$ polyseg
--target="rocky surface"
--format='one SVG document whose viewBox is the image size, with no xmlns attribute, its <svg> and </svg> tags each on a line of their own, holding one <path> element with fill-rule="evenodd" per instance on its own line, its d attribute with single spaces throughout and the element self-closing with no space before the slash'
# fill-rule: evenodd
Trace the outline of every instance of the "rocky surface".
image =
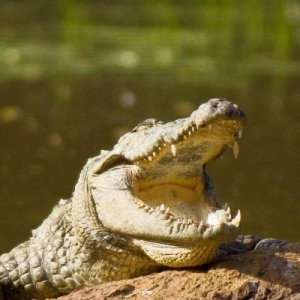
<svg viewBox="0 0 300 300">
<path fill-rule="evenodd" d="M 258 250 L 239 255 L 233 255 L 228 257 L 228 259 L 204 268 L 198 268 L 178 270 L 168 270 L 133 279 L 107 283 L 96 287 L 89 287 L 74 292 L 69 295 L 60 297 L 59 300 L 81 299 L 84 300 L 92 299 L 96 300 L 129 299 L 190 299 L 218 299 L 222 300 L 229 299 L 291 299 L 300 300 L 300 243 L 289 243 L 281 249 Z"/>
</svg>

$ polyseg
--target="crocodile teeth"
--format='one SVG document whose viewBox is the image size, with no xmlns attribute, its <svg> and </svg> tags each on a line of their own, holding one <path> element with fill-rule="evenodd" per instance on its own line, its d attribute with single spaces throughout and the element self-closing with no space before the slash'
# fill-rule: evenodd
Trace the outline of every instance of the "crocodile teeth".
<svg viewBox="0 0 300 300">
<path fill-rule="evenodd" d="M 212 125 L 210 124 L 208 126 L 210 131 L 212 129 Z"/>
<path fill-rule="evenodd" d="M 239 209 L 237 213 L 237 214 L 233 220 L 231 221 L 231 225 L 232 224 L 237 227 L 239 227 L 239 224 L 241 220 L 241 214 Z"/>
<path fill-rule="evenodd" d="M 151 161 L 152 161 L 153 157 L 152 159 L 152 156 L 148 156 L 148 160 Z"/>
<path fill-rule="evenodd" d="M 227 208 L 226 211 L 229 216 L 231 212 L 230 209 L 230 208 L 227 204 Z"/>
<path fill-rule="evenodd" d="M 172 151 L 173 156 L 176 156 L 177 149 L 175 144 L 173 144 L 169 147 L 171 148 L 171 153 Z"/>
<path fill-rule="evenodd" d="M 166 210 L 165 209 L 165 205 L 163 204 L 161 204 L 160 209 L 162 211 Z"/>
<path fill-rule="evenodd" d="M 239 152 L 239 146 L 237 141 L 234 141 L 233 146 L 233 154 L 235 159 L 237 159 Z"/>
<path fill-rule="evenodd" d="M 228 206 L 227 210 L 221 209 L 214 212 L 211 212 L 208 214 L 206 223 L 213 226 L 218 225 L 225 223 L 227 223 L 231 220 L 230 209 Z M 239 223 L 239 219 L 238 217 L 236 221 L 233 222 L 238 223 Z M 234 223 L 233 225 L 235 225 Z"/>
<path fill-rule="evenodd" d="M 170 210 L 170 208 L 168 206 L 164 214 L 166 216 L 169 214 Z"/>
<path fill-rule="evenodd" d="M 152 153 L 153 157 L 156 157 L 157 153 L 155 152 Z"/>
</svg>

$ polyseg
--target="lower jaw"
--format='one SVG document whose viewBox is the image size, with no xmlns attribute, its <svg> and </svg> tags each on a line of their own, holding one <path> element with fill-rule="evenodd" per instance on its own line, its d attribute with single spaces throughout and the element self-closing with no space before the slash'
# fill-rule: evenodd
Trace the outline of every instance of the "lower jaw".
<svg viewBox="0 0 300 300">
<path fill-rule="evenodd" d="M 149 257 L 157 263 L 164 266 L 177 268 L 184 267 L 191 267 L 201 265 L 208 263 L 213 260 L 215 256 L 219 246 L 220 242 L 208 241 L 204 241 L 196 245 L 186 246 L 174 246 L 166 244 L 146 242 L 138 241 L 134 241 L 145 253 Z"/>
</svg>

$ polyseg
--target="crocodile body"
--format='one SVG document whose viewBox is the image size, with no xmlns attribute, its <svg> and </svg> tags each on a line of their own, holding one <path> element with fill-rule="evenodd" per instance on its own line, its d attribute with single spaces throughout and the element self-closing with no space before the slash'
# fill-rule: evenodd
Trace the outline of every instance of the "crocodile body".
<svg viewBox="0 0 300 300">
<path fill-rule="evenodd" d="M 135 277 L 153 272 L 165 266 L 173 268 L 188 267 L 208 263 L 214 258 L 220 244 L 233 240 L 237 237 L 240 218 L 240 212 L 233 218 L 227 205 L 222 206 L 216 196 L 212 181 L 205 169 L 206 163 L 219 157 L 227 147 L 232 148 L 236 157 L 238 153 L 238 140 L 241 136 L 245 115 L 237 106 L 223 99 L 212 99 L 202 105 L 188 117 L 164 124 L 156 119 L 148 119 L 137 126 L 130 132 L 122 136 L 111 151 L 101 151 L 100 155 L 88 160 L 81 173 L 71 200 L 61 200 L 50 215 L 38 229 L 34 230 L 31 238 L 0 258 L 0 282 L 4 296 L 8 299 L 21 298 L 21 299 L 57 297 L 84 286 L 96 285 L 109 281 Z"/>
</svg>

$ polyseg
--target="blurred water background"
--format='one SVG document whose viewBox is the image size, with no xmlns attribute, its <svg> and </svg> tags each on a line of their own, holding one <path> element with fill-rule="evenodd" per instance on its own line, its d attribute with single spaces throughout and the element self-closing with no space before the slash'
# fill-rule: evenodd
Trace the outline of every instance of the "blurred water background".
<svg viewBox="0 0 300 300">
<path fill-rule="evenodd" d="M 110 149 L 119 137 L 145 118 L 156 117 L 166 121 L 187 116 L 203 102 L 216 97 L 224 97 L 238 104 L 246 112 L 248 120 L 240 146 L 240 156 L 236 161 L 230 152 L 223 159 L 209 165 L 220 199 L 230 204 L 233 210 L 242 209 L 242 232 L 261 236 L 288 239 L 294 241 L 300 240 L 300 183 L 299 149 L 300 144 L 300 2 L 294 0 L 262 1 L 165 1 L 115 0 L 111 1 L 73 0 L 48 1 L 42 0 L 13 1 L 1 0 L 0 5 L 0 200 L 0 252 L 6 251 L 29 237 L 32 231 L 46 218 L 60 198 L 67 198 L 71 196 L 80 171 L 88 158 L 97 155 L 101 149 Z"/>
</svg>

